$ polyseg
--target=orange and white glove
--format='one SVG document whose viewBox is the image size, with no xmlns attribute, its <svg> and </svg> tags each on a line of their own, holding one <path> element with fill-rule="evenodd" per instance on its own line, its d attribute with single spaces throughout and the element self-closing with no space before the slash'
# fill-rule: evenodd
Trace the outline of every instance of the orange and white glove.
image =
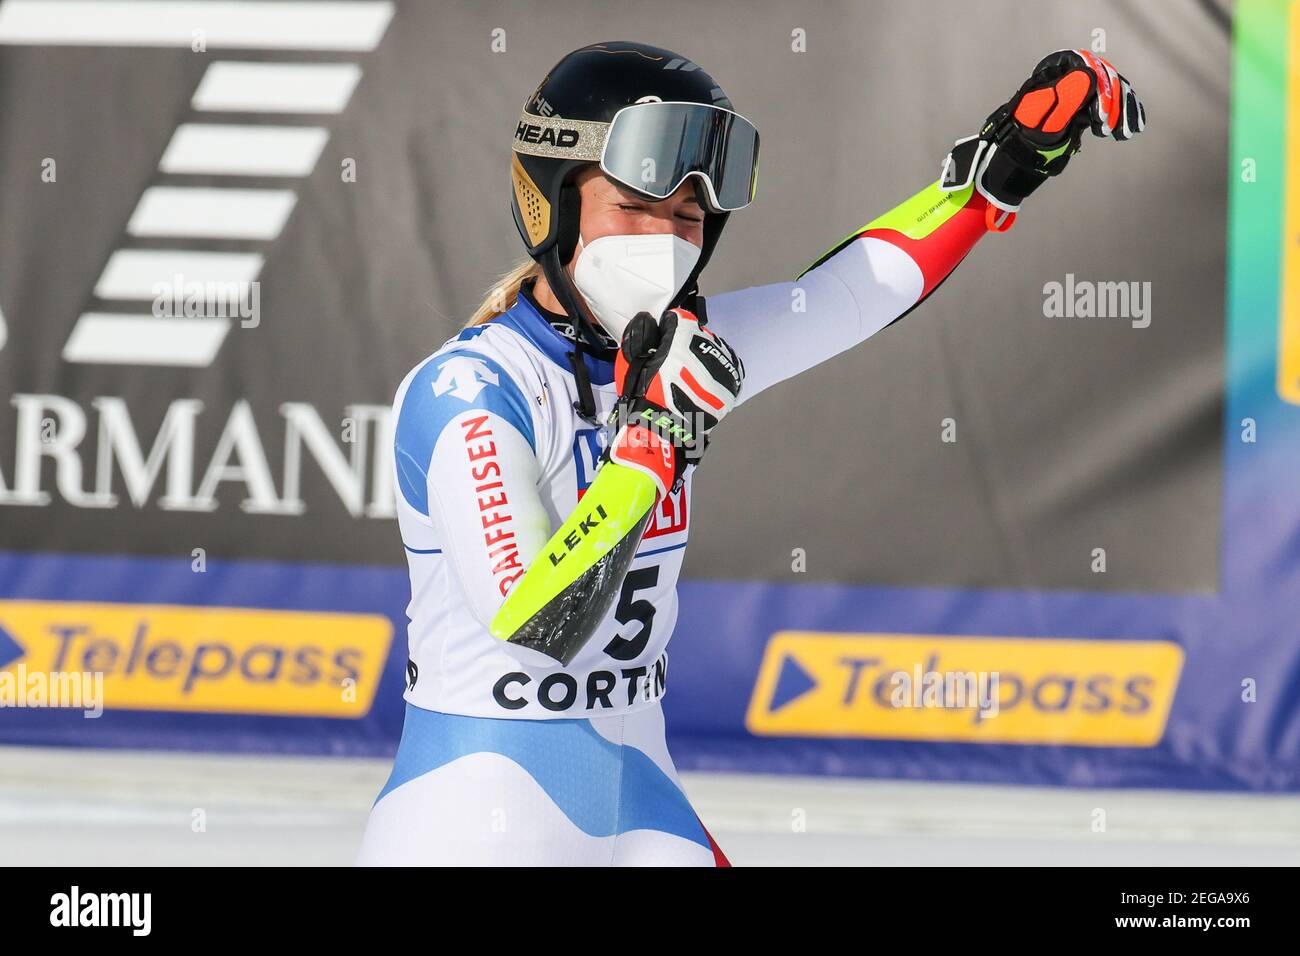
<svg viewBox="0 0 1300 956">
<path fill-rule="evenodd" d="M 1085 49 L 1058 50 L 1041 60 L 1030 77 L 1010 100 L 991 114 L 978 134 L 958 141 L 944 162 L 939 189 L 952 192 L 972 185 L 997 208 L 1014 214 L 1023 200 L 1049 177 L 1058 175 L 1081 146 L 1083 131 L 1124 142 L 1146 128 L 1145 110 L 1131 84 L 1107 60 Z"/>
<path fill-rule="evenodd" d="M 665 312 L 657 322 L 647 311 L 637 314 L 625 329 L 615 363 L 615 383 L 619 391 L 614 437 L 606 450 L 608 459 L 643 472 L 654 479 L 663 498 L 680 483 L 687 461 L 698 461 L 707 444 L 707 435 L 736 403 L 744 378 L 744 365 L 730 346 L 686 309 L 678 308 Z"/>
</svg>

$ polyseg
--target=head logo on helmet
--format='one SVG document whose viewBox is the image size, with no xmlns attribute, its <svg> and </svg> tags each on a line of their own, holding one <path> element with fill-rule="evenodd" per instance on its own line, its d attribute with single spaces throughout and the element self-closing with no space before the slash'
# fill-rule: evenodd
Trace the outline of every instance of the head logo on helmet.
<svg viewBox="0 0 1300 956">
<path fill-rule="evenodd" d="M 673 308 L 694 291 L 697 277 L 707 263 L 731 211 L 748 204 L 753 199 L 759 138 L 752 124 L 737 113 L 717 82 L 696 64 L 668 50 L 631 42 L 604 42 L 580 48 L 561 59 L 527 100 L 515 130 L 512 155 L 512 212 L 529 254 L 539 263 L 553 292 L 577 323 L 587 344 L 598 348 L 601 341 L 579 305 L 580 296 L 565 270 L 578 242 L 579 194 L 572 177 L 584 164 L 599 163 L 606 176 L 650 200 L 665 199 L 691 177 L 705 212 L 704 238 L 697 263 L 668 306 Z"/>
</svg>

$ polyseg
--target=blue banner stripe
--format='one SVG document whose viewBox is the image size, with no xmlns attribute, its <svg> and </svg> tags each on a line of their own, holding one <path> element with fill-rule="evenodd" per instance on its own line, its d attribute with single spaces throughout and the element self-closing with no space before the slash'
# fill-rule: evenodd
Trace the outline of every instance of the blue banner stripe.
<svg viewBox="0 0 1300 956">
<path fill-rule="evenodd" d="M 1255 593 L 1180 595 L 872 587 L 827 583 L 682 581 L 665 708 L 670 744 L 678 768 L 919 778 L 974 782 L 1117 787 L 1129 786 L 1300 792 L 1300 764 L 1294 759 L 1300 672 L 1290 665 L 1292 646 L 1277 636 L 1293 632 L 1300 580 L 1274 583 L 1270 601 Z M 1189 653 L 1163 740 L 1152 748 L 1035 745 L 861 739 L 757 738 L 746 730 L 745 717 L 768 638 L 779 630 L 947 634 L 1177 641 Z M 96 746 L 379 756 L 392 755 L 403 721 L 406 651 L 403 634 L 410 589 L 406 567 L 211 560 L 205 574 L 194 574 L 189 559 L 0 552 L 0 593 L 5 601 L 91 601 L 383 613 L 393 621 L 397 635 L 370 713 L 360 719 L 108 710 L 95 723 Z M 13 707 L 0 720 L 0 743 L 84 746 L 86 722 L 79 711 Z M 1262 675 L 1259 703 L 1242 704 L 1238 676 Z M 799 677 L 791 673 L 780 690 L 779 700 L 797 700 Z M 1189 755 L 1190 739 L 1216 742 L 1215 751 Z M 31 643 L 9 623 L 0 603 L 0 622 L 18 643 Z"/>
</svg>

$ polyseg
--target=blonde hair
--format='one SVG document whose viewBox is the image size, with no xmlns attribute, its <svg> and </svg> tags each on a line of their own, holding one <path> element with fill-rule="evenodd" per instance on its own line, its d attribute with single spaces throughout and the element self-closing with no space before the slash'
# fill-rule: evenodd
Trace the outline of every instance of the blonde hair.
<svg viewBox="0 0 1300 956">
<path fill-rule="evenodd" d="M 521 285 L 528 280 L 542 276 L 542 269 L 532 258 L 524 258 L 505 273 L 486 291 L 484 300 L 466 323 L 466 328 L 480 325 L 492 320 L 510 309 L 517 301 Z"/>
</svg>

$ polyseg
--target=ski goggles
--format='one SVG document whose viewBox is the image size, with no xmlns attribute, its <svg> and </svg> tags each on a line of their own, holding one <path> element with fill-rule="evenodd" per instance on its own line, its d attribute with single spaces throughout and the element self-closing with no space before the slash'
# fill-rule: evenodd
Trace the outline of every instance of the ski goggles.
<svg viewBox="0 0 1300 956">
<path fill-rule="evenodd" d="M 598 162 L 607 175 L 629 189 L 654 201 L 671 196 L 690 175 L 702 179 L 711 212 L 728 212 L 747 206 L 754 198 L 757 176 L 759 135 L 752 123 L 733 111 L 710 105 L 680 102 L 648 102 L 620 108 L 609 123 L 539 116 L 524 112 L 516 131 L 514 151 L 531 155 Z"/>
</svg>

